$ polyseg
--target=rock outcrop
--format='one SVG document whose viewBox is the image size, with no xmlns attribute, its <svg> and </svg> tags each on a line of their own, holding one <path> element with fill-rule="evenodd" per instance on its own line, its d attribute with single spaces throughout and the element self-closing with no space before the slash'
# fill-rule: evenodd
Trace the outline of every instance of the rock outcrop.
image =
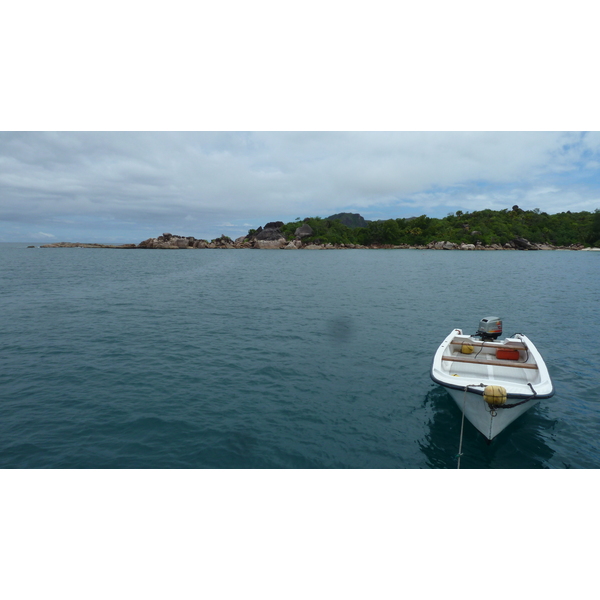
<svg viewBox="0 0 600 600">
<path fill-rule="evenodd" d="M 438 241 L 436 242 L 430 242 L 427 246 L 428 249 L 433 249 L 454 250 L 459 246 L 457 244 L 447 241 Z"/>
<path fill-rule="evenodd" d="M 517 237 L 512 240 L 513 243 L 517 249 L 522 250 L 538 250 L 538 247 L 530 242 L 526 239 L 521 237 Z"/>
<path fill-rule="evenodd" d="M 356 213 L 338 213 L 327 217 L 327 220 L 335 220 L 340 222 L 350 228 L 366 227 L 370 222 L 364 219 L 360 214 Z"/>
<path fill-rule="evenodd" d="M 287 242 L 281 231 L 281 227 L 283 227 L 284 223 L 280 221 L 276 222 L 270 222 L 266 224 L 264 228 L 260 228 L 254 235 L 254 240 L 262 242 L 265 241 L 282 243 Z M 265 247 L 275 247 L 272 245 L 264 246 Z M 259 247 L 264 247 L 262 246 L 256 246 Z"/>
<path fill-rule="evenodd" d="M 131 244 L 115 245 L 62 242 L 43 245 L 39 248 L 102 248 L 125 249 L 238 249 L 242 248 L 269 249 L 292 249 L 321 250 L 354 249 L 374 249 L 465 250 L 475 251 L 534 250 L 584 250 L 599 251 L 600 248 L 587 248 L 580 244 L 575 244 L 567 247 L 544 244 L 535 244 L 528 242 L 529 246 L 525 246 L 522 241 L 520 246 L 513 241 L 502 245 L 498 244 L 484 245 L 480 242 L 473 244 L 462 243 L 458 244 L 446 241 L 433 241 L 426 245 L 386 245 L 374 244 L 370 246 L 365 246 L 354 244 L 338 244 L 311 242 L 304 242 L 300 239 L 287 240 L 282 236 L 272 239 L 261 240 L 245 237 L 239 237 L 234 241 L 224 235 L 209 242 L 205 240 L 173 235 L 166 240 L 164 236 L 145 240 L 139 244 Z"/>
<path fill-rule="evenodd" d="M 278 249 L 283 248 L 286 244 L 285 238 L 281 237 L 282 238 L 271 240 L 256 240 L 254 243 L 254 247 L 260 249 Z"/>
<path fill-rule="evenodd" d="M 196 241 L 194 237 L 174 235 L 170 233 L 164 233 L 157 238 L 150 238 L 138 244 L 138 248 L 157 249 L 178 249 L 193 248 Z"/>
<path fill-rule="evenodd" d="M 261 241 L 274 241 L 282 239 L 285 239 L 280 230 L 273 228 L 266 228 L 255 235 L 254 239 Z"/>
<path fill-rule="evenodd" d="M 307 237 L 312 236 L 314 233 L 313 229 L 307 224 L 303 224 L 303 225 L 299 227 L 295 230 L 294 235 L 299 239 L 301 239 Z"/>
</svg>

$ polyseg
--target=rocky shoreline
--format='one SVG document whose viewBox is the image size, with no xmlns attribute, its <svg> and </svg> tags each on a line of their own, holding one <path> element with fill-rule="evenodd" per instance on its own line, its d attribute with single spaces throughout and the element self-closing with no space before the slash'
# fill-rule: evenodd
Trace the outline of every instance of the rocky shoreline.
<svg viewBox="0 0 600 600">
<path fill-rule="evenodd" d="M 40 248 L 100 248 L 123 249 L 261 249 L 306 250 L 365 249 L 388 249 L 453 250 L 472 251 L 519 250 L 523 251 L 556 250 L 600 251 L 600 248 L 590 248 L 582 245 L 558 246 L 531 243 L 524 238 L 517 238 L 503 245 L 498 244 L 484 245 L 479 242 L 475 244 L 458 244 L 447 241 L 432 241 L 426 245 L 381 245 L 375 244 L 367 246 L 351 244 L 322 244 L 307 240 L 314 233 L 308 224 L 298 227 L 294 233 L 294 239 L 286 239 L 281 232 L 282 222 L 271 222 L 260 228 L 251 235 L 244 236 L 233 240 L 225 235 L 209 241 L 188 236 L 182 236 L 165 233 L 156 238 L 149 238 L 137 244 L 110 245 L 106 244 L 93 244 L 64 242 L 41 245 Z"/>
</svg>

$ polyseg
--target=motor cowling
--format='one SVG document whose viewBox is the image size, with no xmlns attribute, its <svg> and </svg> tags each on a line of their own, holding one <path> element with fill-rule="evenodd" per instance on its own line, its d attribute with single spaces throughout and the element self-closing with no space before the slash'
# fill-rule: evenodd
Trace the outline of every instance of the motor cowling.
<svg viewBox="0 0 600 600">
<path fill-rule="evenodd" d="M 479 327 L 476 335 L 480 336 L 483 339 L 489 339 L 493 340 L 498 338 L 502 333 L 502 320 L 498 317 L 493 316 L 491 317 L 486 317 L 480 320 Z"/>
</svg>

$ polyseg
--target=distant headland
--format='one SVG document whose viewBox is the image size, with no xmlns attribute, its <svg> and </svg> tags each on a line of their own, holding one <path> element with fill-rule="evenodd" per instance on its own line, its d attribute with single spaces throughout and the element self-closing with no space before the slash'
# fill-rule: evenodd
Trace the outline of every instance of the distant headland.
<svg viewBox="0 0 600 600">
<path fill-rule="evenodd" d="M 280 221 L 270 222 L 234 240 L 224 235 L 209 241 L 193 237 L 165 233 L 155 238 L 149 238 L 137 244 L 112 245 L 63 242 L 44 245 L 40 248 L 62 248 L 66 247 L 130 249 L 287 249 L 291 250 L 346 249 L 424 249 L 459 250 L 600 250 L 600 209 L 592 213 L 586 211 L 575 213 L 569 211 L 552 215 L 537 210 L 525 211 L 514 205 L 511 210 L 492 211 L 488 209 L 469 213 L 458 211 L 440 219 L 423 216 L 374 221 L 367 221 L 361 215 L 352 213 L 339 213 L 326 218 L 314 217 L 287 223 Z"/>
</svg>

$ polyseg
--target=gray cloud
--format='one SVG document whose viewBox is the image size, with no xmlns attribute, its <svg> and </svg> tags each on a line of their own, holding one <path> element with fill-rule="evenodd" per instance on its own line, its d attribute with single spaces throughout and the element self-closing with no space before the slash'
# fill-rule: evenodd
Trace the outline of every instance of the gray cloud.
<svg viewBox="0 0 600 600">
<path fill-rule="evenodd" d="M 593 210 L 599 206 L 600 138 L 598 134 L 539 132 L 504 133 L 288 132 L 119 132 L 32 133 L 0 132 L 0 241 L 32 240 L 43 235 L 77 241 L 135 241 L 167 231 L 209 238 L 225 233 L 236 236 L 268 220 L 332 214 L 344 210 L 359 211 L 368 218 L 385 218 L 423 214 L 443 217 L 448 211 L 519 206 L 553 212 L 568 210 Z"/>
</svg>

